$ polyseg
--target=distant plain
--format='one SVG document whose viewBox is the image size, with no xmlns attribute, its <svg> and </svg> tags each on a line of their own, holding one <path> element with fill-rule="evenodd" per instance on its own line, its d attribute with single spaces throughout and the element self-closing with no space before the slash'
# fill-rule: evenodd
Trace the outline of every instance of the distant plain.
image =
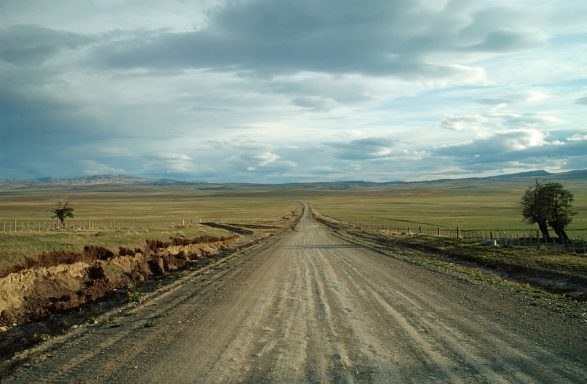
<svg viewBox="0 0 587 384">
<path fill-rule="evenodd" d="M 203 186 L 194 184 L 170 185 L 17 186 L 11 185 L 0 185 L 0 231 L 3 223 L 18 220 L 51 220 L 50 209 L 62 198 L 68 198 L 75 209 L 75 222 L 81 223 L 98 220 L 136 222 L 136 229 L 115 229 L 107 228 L 87 230 L 0 232 L 0 271 L 44 251 L 56 249 L 80 250 L 84 245 L 99 245 L 112 248 L 141 246 L 146 239 L 164 239 L 174 236 L 194 237 L 206 234 L 219 235 L 228 233 L 223 230 L 200 225 L 200 221 L 221 221 L 254 224 L 270 224 L 299 206 L 299 201 L 307 201 L 323 214 L 342 220 L 362 225 L 379 226 L 390 229 L 399 228 L 436 227 L 486 231 L 507 231 L 521 233 L 535 233 L 537 227 L 523 223 L 519 210 L 519 200 L 525 189 L 534 184 L 534 179 L 526 177 L 503 180 L 471 179 L 412 183 L 368 184 L 338 184 L 242 185 Z M 568 230 L 571 237 L 587 239 L 587 180 L 578 179 L 561 181 L 575 196 L 574 208 L 577 213 Z"/>
</svg>

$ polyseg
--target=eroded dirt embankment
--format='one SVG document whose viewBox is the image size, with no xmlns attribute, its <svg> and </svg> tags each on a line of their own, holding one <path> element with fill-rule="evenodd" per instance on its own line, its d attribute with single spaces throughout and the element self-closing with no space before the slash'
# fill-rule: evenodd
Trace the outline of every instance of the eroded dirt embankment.
<svg viewBox="0 0 587 384">
<path fill-rule="evenodd" d="M 148 247 L 144 250 L 123 255 L 114 255 L 104 260 L 84 261 L 45 267 L 36 267 L 23 270 L 0 278 L 0 325 L 10 326 L 42 318 L 53 312 L 68 310 L 99 299 L 119 288 L 127 286 L 131 283 L 141 282 L 183 268 L 188 265 L 251 241 L 254 237 L 231 236 L 224 238 L 206 238 L 201 242 L 191 240 L 197 244 L 175 245 L 164 247 Z"/>
</svg>

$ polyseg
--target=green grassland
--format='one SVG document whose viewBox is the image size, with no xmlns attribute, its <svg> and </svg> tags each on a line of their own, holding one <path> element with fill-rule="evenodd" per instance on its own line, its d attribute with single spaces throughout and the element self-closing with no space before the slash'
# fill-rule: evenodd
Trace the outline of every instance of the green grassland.
<svg viewBox="0 0 587 384">
<path fill-rule="evenodd" d="M 76 220 L 83 221 L 103 220 L 132 221 L 151 223 L 186 220 L 186 226 L 173 225 L 137 226 L 132 229 L 117 229 L 103 228 L 98 230 L 34 231 L 0 232 L 0 270 L 44 251 L 55 249 L 79 250 L 85 245 L 98 245 L 114 248 L 121 246 L 133 247 L 142 245 L 145 239 L 166 239 L 172 236 L 194 237 L 206 234 L 216 235 L 227 234 L 222 230 L 200 225 L 199 218 L 214 221 L 221 220 L 265 224 L 291 213 L 302 200 L 308 201 L 323 214 L 342 220 L 362 225 L 379 226 L 391 229 L 422 226 L 493 231 L 535 231 L 535 227 L 522 222 L 518 205 L 524 190 L 534 182 L 531 177 L 511 180 L 466 180 L 366 185 L 338 184 L 334 185 L 314 184 L 274 186 L 250 185 L 216 186 L 194 185 L 155 185 L 27 186 L 0 185 L 0 223 L 15 220 L 50 220 L 50 210 L 60 198 L 67 197 L 75 208 Z M 587 180 L 566 180 L 560 182 L 575 195 L 575 209 L 578 213 L 569 227 L 569 234 L 574 237 L 587 239 Z"/>
<path fill-rule="evenodd" d="M 526 188 L 532 184 L 533 180 L 503 181 L 494 181 L 480 180 L 475 182 L 443 182 L 415 183 L 379 189 L 347 191 L 342 193 L 317 196 L 311 200 L 313 206 L 325 215 L 341 220 L 361 225 L 376 226 L 392 229 L 399 228 L 403 230 L 410 226 L 413 230 L 419 226 L 427 227 L 455 228 L 484 231 L 535 232 L 537 226 L 524 223 L 521 218 L 519 206 L 520 199 Z M 574 208 L 577 213 L 568 229 L 570 236 L 587 238 L 587 181 L 575 181 L 562 184 L 575 195 Z"/>
<path fill-rule="evenodd" d="M 412 253 L 415 260 L 444 269 L 457 270 L 476 279 L 497 281 L 493 275 L 482 272 L 486 268 L 499 271 L 502 275 L 527 285 L 554 292 L 564 293 L 581 301 L 587 300 L 586 288 L 575 280 L 587 280 L 587 259 L 584 248 L 579 248 L 579 253 L 575 254 L 552 245 L 538 249 L 534 246 L 492 247 L 483 246 L 479 240 L 456 239 L 426 235 L 413 235 L 420 228 L 456 228 L 492 232 L 500 237 L 502 231 L 512 234 L 536 233 L 536 226 L 524 223 L 521 219 L 519 201 L 526 188 L 532 184 L 533 180 L 526 180 L 459 182 L 421 183 L 317 196 L 311 199 L 311 206 L 323 215 L 357 225 L 358 229 L 345 226 L 351 235 L 355 233 L 372 234 L 384 239 L 387 246 L 399 245 L 403 249 L 402 254 L 410 255 L 410 249 L 424 249 L 428 251 Z M 575 197 L 574 208 L 577 213 L 568 229 L 571 238 L 587 240 L 587 181 L 568 181 L 562 183 Z M 412 236 L 406 233 L 410 225 Z M 578 241 L 579 246 L 584 247 L 584 242 Z"/>
<path fill-rule="evenodd" d="M 241 223 L 270 225 L 297 208 L 299 204 L 293 195 L 254 191 L 245 193 L 231 192 L 227 193 L 204 191 L 188 186 L 94 186 L 82 187 L 0 188 L 0 221 L 23 220 L 47 220 L 51 218 L 50 210 L 60 198 L 67 196 L 75 210 L 75 221 L 100 220 L 135 220 L 140 224 L 151 223 L 156 225 L 149 227 L 139 225 L 132 229 L 112 229 L 32 231 L 0 232 L 0 274 L 15 264 L 22 263 L 25 257 L 33 258 L 42 252 L 59 249 L 70 250 L 81 250 L 84 245 L 97 245 L 115 249 L 120 246 L 131 247 L 142 247 L 146 239 L 168 240 L 170 236 L 191 238 L 203 235 L 228 235 L 228 231 L 199 224 L 199 219 L 235 221 Z M 186 225 L 165 225 L 167 221 L 180 222 L 184 218 Z"/>
<path fill-rule="evenodd" d="M 50 187 L 40 188 L 0 189 L 0 221 L 19 220 L 46 220 L 51 218 L 50 210 L 62 197 L 70 200 L 75 210 L 76 220 L 145 220 L 158 221 L 198 218 L 273 218 L 277 215 L 291 210 L 296 205 L 295 198 L 286 194 L 281 195 L 270 192 L 209 191 L 187 186 L 94 186 L 92 187 L 72 187 L 66 188 Z"/>
</svg>

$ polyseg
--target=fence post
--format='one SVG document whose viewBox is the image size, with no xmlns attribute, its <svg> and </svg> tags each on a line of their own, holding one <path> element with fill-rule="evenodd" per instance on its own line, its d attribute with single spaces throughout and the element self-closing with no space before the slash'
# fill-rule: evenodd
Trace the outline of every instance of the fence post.
<svg viewBox="0 0 587 384">
<path fill-rule="evenodd" d="M 458 226 L 457 225 L 456 232 L 456 238 L 459 239 L 460 237 L 460 230 Z"/>
</svg>

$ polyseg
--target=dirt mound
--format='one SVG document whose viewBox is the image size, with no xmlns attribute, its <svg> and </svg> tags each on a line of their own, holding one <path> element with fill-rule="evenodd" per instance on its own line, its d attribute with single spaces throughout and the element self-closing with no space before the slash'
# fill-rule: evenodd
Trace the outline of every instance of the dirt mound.
<svg viewBox="0 0 587 384">
<path fill-rule="evenodd" d="M 111 251 L 97 247 L 87 247 L 80 253 L 70 252 L 62 254 L 52 253 L 53 259 L 46 255 L 38 264 L 0 278 L 0 325 L 9 326 L 45 317 L 50 313 L 64 311 L 101 298 L 119 288 L 127 286 L 131 282 L 139 282 L 183 268 L 189 263 L 213 256 L 244 242 L 239 237 L 223 238 L 207 237 L 196 240 L 174 239 L 169 243 L 157 242 L 149 242 L 146 250 L 137 250 L 122 249 L 117 256 Z"/>
</svg>

